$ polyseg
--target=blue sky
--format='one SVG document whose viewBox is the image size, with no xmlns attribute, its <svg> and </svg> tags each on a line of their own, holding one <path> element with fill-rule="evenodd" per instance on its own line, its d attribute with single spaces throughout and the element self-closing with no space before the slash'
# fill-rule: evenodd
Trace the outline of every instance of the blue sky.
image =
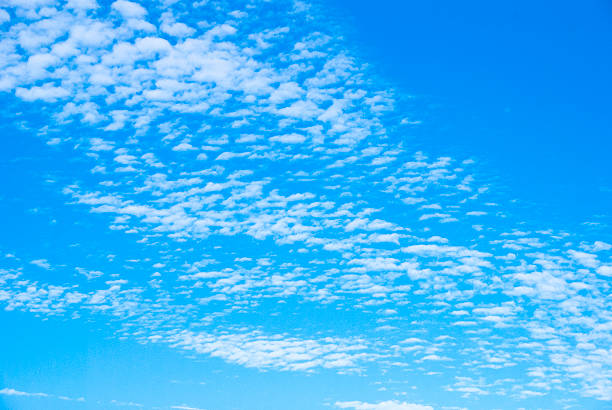
<svg viewBox="0 0 612 410">
<path fill-rule="evenodd" d="M 6 0 L 0 4 L 0 136 L 0 318 L 5 335 L 0 341 L 0 407 L 10 409 L 343 409 L 372 410 L 609 408 L 612 401 L 611 235 L 610 116 L 606 114 L 610 92 L 612 10 L 606 1 L 497 5 L 486 2 L 376 2 L 331 0 L 317 2 L 278 0 L 171 2 Z"/>
<path fill-rule="evenodd" d="M 544 1 L 535 3 L 523 1 L 496 3 L 480 1 L 456 2 L 401 2 L 382 0 L 373 8 L 370 2 L 357 0 L 352 2 L 332 1 L 354 25 L 348 37 L 364 46 L 359 50 L 366 54 L 384 74 L 407 94 L 428 102 L 416 107 L 432 126 L 423 137 L 435 134 L 435 143 L 478 157 L 496 170 L 522 201 L 534 200 L 541 206 L 549 202 L 551 196 L 568 201 L 578 196 L 594 198 L 568 207 L 556 206 L 564 215 L 578 222 L 585 214 L 606 212 L 605 204 L 610 202 L 609 172 L 604 172 L 608 159 L 611 121 L 607 101 L 612 85 L 609 73 L 612 68 L 609 39 L 612 35 L 612 6 L 606 1 L 586 1 L 581 3 Z"/>
</svg>

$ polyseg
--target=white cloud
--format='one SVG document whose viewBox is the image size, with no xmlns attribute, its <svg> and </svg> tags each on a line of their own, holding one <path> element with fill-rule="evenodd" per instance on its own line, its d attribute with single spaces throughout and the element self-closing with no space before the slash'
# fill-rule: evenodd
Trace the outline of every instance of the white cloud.
<svg viewBox="0 0 612 410">
<path fill-rule="evenodd" d="M 0 24 L 10 21 L 10 16 L 4 9 L 0 9 Z"/>
<path fill-rule="evenodd" d="M 48 397 L 48 394 L 44 393 L 33 393 L 21 391 L 10 388 L 2 388 L 4 389 L 0 389 L 0 395 L 18 396 L 37 397 Z"/>
<path fill-rule="evenodd" d="M 68 0 L 66 7 L 68 8 L 82 10 L 89 10 L 98 8 L 99 6 L 96 0 Z"/>
<path fill-rule="evenodd" d="M 597 273 L 604 276 L 612 276 L 612 265 L 602 265 L 596 269 Z"/>
<path fill-rule="evenodd" d="M 69 91 L 63 88 L 52 85 L 52 83 L 47 83 L 42 86 L 34 86 L 30 88 L 17 87 L 15 93 L 19 97 L 26 101 L 30 101 L 41 100 L 47 102 L 54 102 L 58 100 L 66 97 L 70 94 Z"/>
<path fill-rule="evenodd" d="M 581 244 L 581 248 L 589 252 L 596 252 L 607 251 L 611 249 L 612 249 L 612 245 L 602 241 L 596 241 L 592 244 L 584 243 Z"/>
<path fill-rule="evenodd" d="M 107 227 L 164 255 L 162 272 L 148 272 L 140 285 L 115 281 L 96 287 L 105 268 L 69 268 L 68 276 L 54 275 L 53 282 L 85 275 L 60 286 L 26 280 L 35 269 L 26 262 L 22 273 L 0 271 L 0 300 L 7 310 L 21 310 L 50 315 L 106 314 L 124 324 L 128 335 L 140 341 L 166 341 L 182 348 L 259 369 L 310 371 L 317 369 L 356 370 L 380 355 L 396 355 L 375 365 L 384 369 L 418 363 L 417 374 L 448 363 L 447 372 L 485 373 L 487 369 L 498 369 L 522 361 L 555 361 L 559 379 L 593 397 L 609 397 L 609 363 L 596 356 L 608 349 L 606 313 L 610 305 L 603 296 L 602 276 L 611 276 L 607 242 L 582 242 L 579 251 L 566 251 L 576 239 L 561 232 L 541 231 L 514 220 L 518 229 L 499 235 L 500 220 L 509 214 L 502 201 L 462 168 L 473 161 L 429 157 L 389 137 L 396 124 L 381 113 L 394 104 L 386 92 L 377 91 L 376 82 L 333 36 L 317 33 L 305 17 L 302 25 L 284 17 L 241 23 L 252 16 L 222 10 L 223 20 L 200 24 L 166 4 L 156 25 L 143 20 L 148 13 L 140 4 L 117 0 L 110 14 L 92 1 L 69 0 L 69 8 L 37 14 L 42 2 L 19 8 L 0 50 L 0 87 L 50 116 L 47 141 L 73 147 L 67 155 L 78 164 L 90 164 L 90 175 L 62 174 L 67 202 L 109 222 Z M 309 304 L 374 319 L 355 323 L 362 340 L 338 337 L 322 321 L 319 337 L 241 328 L 214 328 L 218 316 L 231 323 L 236 312 L 261 315 L 264 304 Z M 397 344 L 395 330 L 407 307 L 427 318 L 427 326 L 415 319 L 409 325 L 422 340 Z M 441 332 L 452 325 L 469 335 L 465 346 L 452 348 L 428 334 L 431 325 Z M 454 216 L 482 216 L 485 212 L 472 209 L 489 209 L 486 225 L 472 225 L 479 231 L 462 240 L 460 222 Z M 85 132 L 53 137 L 52 129 L 78 119 Z M 490 385 L 466 381 L 455 390 L 461 394 L 482 394 Z M 190 249 L 220 256 L 218 261 L 205 264 L 193 261 Z M 340 402 L 363 406 L 415 406 L 398 402 Z M 196 321 L 211 324 L 209 332 L 184 333 Z M 150 316 L 178 325 L 161 332 Z M 431 221 L 458 222 L 456 231 L 441 228 Z M 475 305 L 469 300 L 499 300 L 499 305 Z M 32 264 L 50 270 L 49 261 L 37 258 Z M 527 347 L 516 353 L 515 336 Z M 264 258 L 247 253 L 268 250 Z M 511 230 L 511 216 L 500 225 Z M 160 297 L 139 297 L 145 290 Z M 529 315 L 515 306 L 530 306 Z M 515 329 L 534 329 L 526 336 Z M 562 332 L 571 326 L 572 338 Z M 142 262 L 149 269 L 155 260 Z"/>
<path fill-rule="evenodd" d="M 44 269 L 49 270 L 51 269 L 51 264 L 45 259 L 35 259 L 37 260 L 32 260 L 30 263 L 34 265 Z"/>
<path fill-rule="evenodd" d="M 584 266 L 592 268 L 596 268 L 599 264 L 597 260 L 597 255 L 579 251 L 569 250 L 568 252 L 571 258 Z"/>
<path fill-rule="evenodd" d="M 359 410 L 433 410 L 433 407 L 429 406 L 397 401 L 395 400 L 390 400 L 377 403 L 371 403 L 356 401 L 335 402 L 335 406 L 339 408 Z"/>
<path fill-rule="evenodd" d="M 118 0 L 111 4 L 111 8 L 115 10 L 120 13 L 123 17 L 127 19 L 132 18 L 141 18 L 146 16 L 147 12 L 140 4 L 133 2 L 125 0 Z"/>
<path fill-rule="evenodd" d="M 270 138 L 270 141 L 279 142 L 287 144 L 297 144 L 302 143 L 304 142 L 306 138 L 302 135 L 294 133 L 289 134 L 279 135 Z"/>
<path fill-rule="evenodd" d="M 327 338 L 323 340 L 301 339 L 279 335 L 273 335 L 267 336 L 258 332 L 238 334 L 227 334 L 215 335 L 183 331 L 169 337 L 169 341 L 173 346 L 206 354 L 248 367 L 253 367 L 262 369 L 273 368 L 281 370 L 310 371 L 317 367 L 355 369 L 363 361 L 371 360 L 377 355 L 370 355 L 363 351 L 368 347 L 357 341 Z"/>
</svg>

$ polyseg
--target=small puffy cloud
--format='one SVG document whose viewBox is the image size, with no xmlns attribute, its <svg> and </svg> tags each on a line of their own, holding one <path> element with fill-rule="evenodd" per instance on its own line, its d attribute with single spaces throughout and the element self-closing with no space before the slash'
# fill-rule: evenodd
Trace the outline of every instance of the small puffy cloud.
<svg viewBox="0 0 612 410">
<path fill-rule="evenodd" d="M 21 391 L 10 388 L 2 388 L 4 389 L 0 389 L 0 395 L 14 396 L 41 397 L 46 397 L 49 396 L 45 393 L 33 393 Z"/>
<path fill-rule="evenodd" d="M 320 114 L 321 110 L 317 105 L 310 101 L 299 100 L 287 107 L 283 108 L 279 110 L 279 114 L 289 117 L 299 118 L 304 120 L 308 120 L 316 117 Z"/>
<path fill-rule="evenodd" d="M 161 17 L 162 23 L 160 27 L 161 31 L 167 34 L 172 36 L 181 38 L 190 36 L 194 34 L 195 30 L 185 24 L 180 22 L 176 22 L 172 13 L 173 12 L 164 12 Z"/>
<path fill-rule="evenodd" d="M 602 251 L 606 251 L 612 249 L 612 245 L 605 242 L 599 241 L 595 241 L 592 248 L 594 252 Z"/>
<path fill-rule="evenodd" d="M 108 151 L 113 149 L 114 147 L 114 142 L 110 141 L 103 140 L 102 138 L 92 137 L 94 138 L 90 138 L 91 150 L 94 151 Z"/>
<path fill-rule="evenodd" d="M 31 264 L 47 270 L 51 270 L 51 266 L 49 262 L 45 259 L 35 259 L 37 260 L 33 260 L 30 262 Z"/>
<path fill-rule="evenodd" d="M 136 163 L 136 157 L 131 155 L 125 154 L 120 154 L 115 157 L 114 160 L 115 161 L 121 164 L 128 165 Z"/>
<path fill-rule="evenodd" d="M 66 97 L 70 94 L 69 91 L 61 87 L 57 87 L 48 83 L 41 86 L 35 86 L 28 88 L 18 87 L 15 92 L 16 96 L 26 101 L 30 101 L 41 100 L 47 102 L 54 102 L 58 100 Z"/>
<path fill-rule="evenodd" d="M 259 332 L 253 332 L 241 334 L 216 335 L 184 331 L 172 336 L 170 342 L 186 350 L 192 350 L 198 353 L 207 353 L 215 357 L 219 357 L 231 362 L 254 368 L 300 371 L 310 371 L 318 367 L 341 369 L 354 369 L 358 362 L 374 359 L 364 350 L 368 347 L 358 340 L 326 338 L 320 340 L 295 338 L 284 335 L 265 335 Z"/>
<path fill-rule="evenodd" d="M 305 137 L 302 135 L 294 133 L 289 134 L 279 135 L 270 138 L 271 142 L 272 141 L 284 143 L 289 144 L 297 144 L 302 143 L 305 141 Z"/>
<path fill-rule="evenodd" d="M 414 254 L 425 257 L 438 257 L 442 256 L 459 258 L 457 257 L 487 257 L 492 256 L 491 254 L 457 246 L 440 245 L 432 244 L 420 244 L 418 245 L 413 245 L 402 248 L 402 252 L 407 253 Z"/>
<path fill-rule="evenodd" d="M 604 265 L 597 268 L 596 272 L 601 275 L 604 276 L 612 276 L 612 265 Z"/>
<path fill-rule="evenodd" d="M 597 260 L 597 255 L 579 251 L 569 250 L 568 253 L 572 259 L 586 267 L 595 268 L 600 264 Z"/>
<path fill-rule="evenodd" d="M 145 37 L 137 40 L 135 44 L 136 48 L 144 55 L 153 55 L 165 51 L 169 51 L 172 47 L 168 41 L 164 39 L 156 37 Z"/>
<path fill-rule="evenodd" d="M 76 267 L 75 270 L 80 274 L 84 276 L 88 279 L 93 279 L 99 277 L 103 275 L 103 272 L 102 272 L 95 270 L 90 270 L 79 267 Z"/>
<path fill-rule="evenodd" d="M 0 10 L 0 24 L 10 21 L 10 16 L 5 10 L 1 9 Z"/>
<path fill-rule="evenodd" d="M 441 213 L 433 213 L 431 214 L 424 214 L 418 219 L 421 221 L 430 219 L 435 218 L 441 218 L 441 219 L 445 218 L 449 218 L 450 216 L 449 214 Z"/>
<path fill-rule="evenodd" d="M 177 145 L 172 148 L 173 151 L 185 151 L 196 150 L 196 148 L 191 145 L 191 144 L 187 142 L 183 142 Z"/>
<path fill-rule="evenodd" d="M 142 404 L 134 402 L 124 402 L 115 400 L 111 400 L 110 403 L 116 406 L 123 407 L 133 407 L 142 408 L 143 406 Z"/>
<path fill-rule="evenodd" d="M 94 0 L 68 0 L 66 7 L 71 9 L 80 10 L 84 10 L 95 9 L 99 7 L 98 3 Z"/>
<path fill-rule="evenodd" d="M 183 405 L 174 405 L 176 406 L 172 406 L 171 409 L 184 410 L 202 410 L 204 409 L 189 406 Z"/>
<path fill-rule="evenodd" d="M 214 38 L 216 37 L 221 38 L 231 35 L 235 34 L 237 30 L 233 27 L 227 24 L 222 24 L 217 26 L 216 26 L 209 30 L 206 34 L 207 37 Z"/>
<path fill-rule="evenodd" d="M 397 401 L 395 400 L 390 400 L 377 403 L 369 403 L 357 401 L 337 402 L 335 404 L 336 407 L 344 409 L 365 410 L 433 410 L 433 407 L 429 406 Z"/>
<path fill-rule="evenodd" d="M 166 24 L 162 25 L 161 29 L 165 33 L 175 37 L 186 37 L 191 35 L 196 31 L 190 27 L 183 23 L 177 22 L 178 23 Z"/>
<path fill-rule="evenodd" d="M 111 8 L 115 10 L 120 13 L 123 17 L 127 19 L 132 18 L 141 18 L 145 16 L 147 12 L 142 6 L 136 3 L 125 0 L 118 0 L 111 4 Z"/>
<path fill-rule="evenodd" d="M 611 249 L 612 249 L 612 245 L 602 241 L 595 241 L 595 242 L 591 244 L 585 243 L 581 244 L 581 248 L 589 252 L 596 252 L 607 251 Z"/>
<path fill-rule="evenodd" d="M 304 92 L 304 91 L 297 83 L 293 82 L 287 82 L 279 85 L 279 86 L 276 90 L 272 92 L 269 98 L 271 102 L 276 103 L 281 103 L 287 100 L 299 98 Z"/>
</svg>

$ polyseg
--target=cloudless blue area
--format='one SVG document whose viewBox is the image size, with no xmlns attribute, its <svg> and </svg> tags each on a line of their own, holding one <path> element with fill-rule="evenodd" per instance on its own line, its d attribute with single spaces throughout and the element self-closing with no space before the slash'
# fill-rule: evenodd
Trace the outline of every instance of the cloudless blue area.
<svg viewBox="0 0 612 410">
<path fill-rule="evenodd" d="M 347 35 L 391 83 L 416 99 L 420 111 L 411 119 L 423 121 L 422 130 L 415 130 L 429 148 L 438 145 L 440 150 L 458 149 L 488 163 L 521 200 L 535 203 L 565 223 L 580 223 L 587 217 L 608 212 L 612 198 L 612 114 L 610 100 L 612 86 L 612 3 L 604 0 L 568 1 L 458 1 L 328 0 L 336 12 L 354 28 Z"/>
</svg>

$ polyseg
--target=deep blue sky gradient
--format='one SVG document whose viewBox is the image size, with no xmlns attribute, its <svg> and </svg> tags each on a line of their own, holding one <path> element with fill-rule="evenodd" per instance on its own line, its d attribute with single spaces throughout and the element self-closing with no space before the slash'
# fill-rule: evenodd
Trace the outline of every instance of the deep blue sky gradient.
<svg viewBox="0 0 612 410">
<path fill-rule="evenodd" d="M 422 120 L 425 131 L 415 130 L 431 146 L 438 146 L 440 150 L 459 150 L 489 164 L 521 201 L 532 202 L 565 223 L 577 223 L 608 210 L 612 199 L 612 103 L 612 3 L 603 0 L 569 1 L 405 1 L 328 0 L 334 11 L 348 23 L 347 37 L 390 82 L 418 101 L 420 111 L 413 119 Z"/>
</svg>

